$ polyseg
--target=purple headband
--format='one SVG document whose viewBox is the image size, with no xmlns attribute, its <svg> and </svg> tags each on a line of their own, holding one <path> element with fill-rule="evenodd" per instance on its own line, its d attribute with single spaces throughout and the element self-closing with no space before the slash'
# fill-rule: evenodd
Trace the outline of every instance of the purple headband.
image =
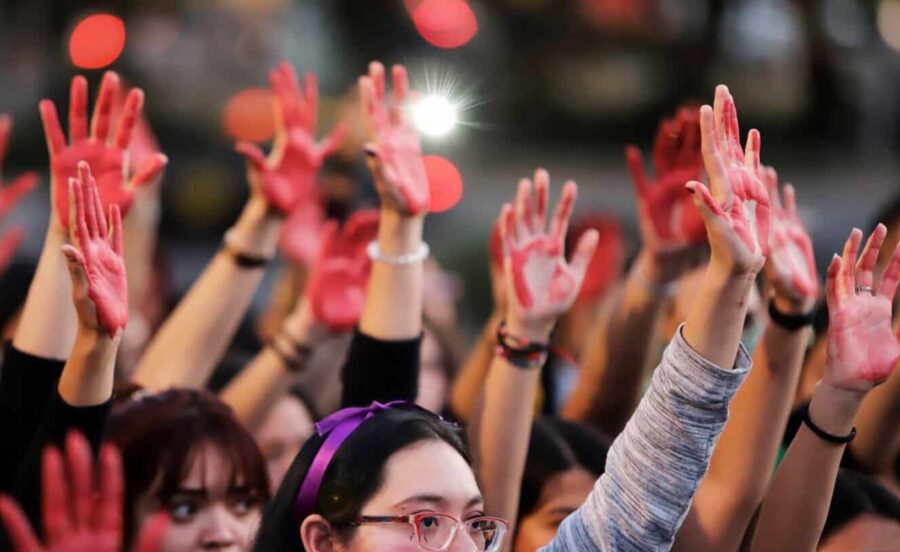
<svg viewBox="0 0 900 552">
<path fill-rule="evenodd" d="M 398 400 L 385 403 L 374 401 L 367 407 L 352 407 L 341 409 L 315 424 L 316 434 L 320 436 L 327 436 L 317 452 L 306 474 L 298 492 L 295 504 L 295 513 L 299 522 L 315 510 L 316 502 L 324 476 L 333 458 L 342 444 L 361 424 L 381 411 L 397 408 L 405 408 L 416 409 L 442 420 L 442 418 L 421 407 L 406 401 Z"/>
</svg>

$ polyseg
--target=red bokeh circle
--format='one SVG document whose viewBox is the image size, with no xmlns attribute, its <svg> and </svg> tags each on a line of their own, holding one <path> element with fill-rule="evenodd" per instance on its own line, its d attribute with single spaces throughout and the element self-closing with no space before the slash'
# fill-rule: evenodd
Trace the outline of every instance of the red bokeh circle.
<svg viewBox="0 0 900 552">
<path fill-rule="evenodd" d="M 433 213 L 444 212 L 456 206 L 460 201 L 463 195 L 463 183 L 461 175 L 455 165 L 446 158 L 435 155 L 430 155 L 423 158 L 429 186 L 430 200 L 429 211 Z"/>
<path fill-rule="evenodd" d="M 79 68 L 90 69 L 96 69 L 105 67 L 113 63 L 120 55 L 124 49 L 126 38 L 125 24 L 121 18 L 108 14 L 98 14 L 89 16 L 83 19 L 75 26 L 69 41 L 69 53 L 73 64 Z"/>
<path fill-rule="evenodd" d="M 223 111 L 223 126 L 226 134 L 236 140 L 245 140 L 253 142 L 264 142 L 272 139 L 275 132 L 273 117 L 273 97 L 269 90 L 261 88 L 247 88 L 236 93 L 228 101 Z"/>
<path fill-rule="evenodd" d="M 430 44 L 437 47 L 448 49 L 463 46 L 473 38 L 478 30 L 477 20 L 474 13 L 465 0 L 423 0 L 410 11 L 415 27 L 423 38 Z"/>
</svg>

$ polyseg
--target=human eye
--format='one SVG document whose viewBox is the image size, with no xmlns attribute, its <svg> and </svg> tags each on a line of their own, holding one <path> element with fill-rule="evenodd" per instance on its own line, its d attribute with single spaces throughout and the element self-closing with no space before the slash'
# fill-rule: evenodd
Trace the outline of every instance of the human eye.
<svg viewBox="0 0 900 552">
<path fill-rule="evenodd" d="M 198 498 L 179 496 L 175 495 L 168 503 L 168 510 L 174 522 L 186 522 L 191 520 L 199 510 L 201 506 Z"/>
<path fill-rule="evenodd" d="M 237 516 L 243 516 L 248 514 L 254 510 L 259 504 L 259 500 L 254 493 L 247 491 L 234 492 L 229 499 L 230 508 Z"/>
</svg>

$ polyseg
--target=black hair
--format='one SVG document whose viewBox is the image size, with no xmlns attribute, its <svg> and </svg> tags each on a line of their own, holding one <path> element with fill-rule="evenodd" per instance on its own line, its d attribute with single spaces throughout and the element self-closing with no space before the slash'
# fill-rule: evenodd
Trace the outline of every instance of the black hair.
<svg viewBox="0 0 900 552">
<path fill-rule="evenodd" d="M 526 463 L 522 481 L 518 514 L 520 520 L 533 512 L 537 505 L 544 486 L 553 476 L 580 466 L 598 478 L 604 471 L 610 441 L 599 431 L 583 423 L 572 422 L 551 417 L 542 417 L 533 422 Z"/>
<path fill-rule="evenodd" d="M 900 522 L 900 499 L 876 480 L 866 475 L 851 470 L 841 469 L 837 476 L 827 517 L 820 541 L 821 543 L 858 517 L 868 513 Z"/>
<path fill-rule="evenodd" d="M 339 448 L 326 471 L 319 491 L 314 512 L 321 515 L 346 538 L 352 529 L 351 524 L 360 513 L 364 505 L 382 486 L 386 462 L 397 452 L 419 442 L 433 440 L 447 442 L 471 465 L 471 457 L 458 427 L 417 409 L 388 409 L 378 413 L 360 425 Z M 302 519 L 298 519 L 295 508 L 297 494 L 315 456 L 325 439 L 315 433 L 305 444 L 296 457 L 277 492 L 265 511 L 253 550 L 263 552 L 296 552 L 304 550 L 299 530 Z"/>
</svg>

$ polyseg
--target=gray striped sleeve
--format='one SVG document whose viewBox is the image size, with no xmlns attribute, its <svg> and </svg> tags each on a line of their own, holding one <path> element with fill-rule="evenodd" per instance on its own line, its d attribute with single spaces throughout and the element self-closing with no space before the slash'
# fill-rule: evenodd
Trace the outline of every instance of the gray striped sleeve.
<svg viewBox="0 0 900 552">
<path fill-rule="evenodd" d="M 545 552 L 579 551 L 670 550 L 677 529 L 687 513 L 693 496 L 708 467 L 711 454 L 726 421 L 729 402 L 750 370 L 751 358 L 741 344 L 733 370 L 725 370 L 707 361 L 687 344 L 679 327 L 652 379 L 649 389 L 622 433 L 613 443 L 608 456 L 605 472 L 584 504 L 564 521 L 554 541 L 541 550 Z"/>
</svg>

